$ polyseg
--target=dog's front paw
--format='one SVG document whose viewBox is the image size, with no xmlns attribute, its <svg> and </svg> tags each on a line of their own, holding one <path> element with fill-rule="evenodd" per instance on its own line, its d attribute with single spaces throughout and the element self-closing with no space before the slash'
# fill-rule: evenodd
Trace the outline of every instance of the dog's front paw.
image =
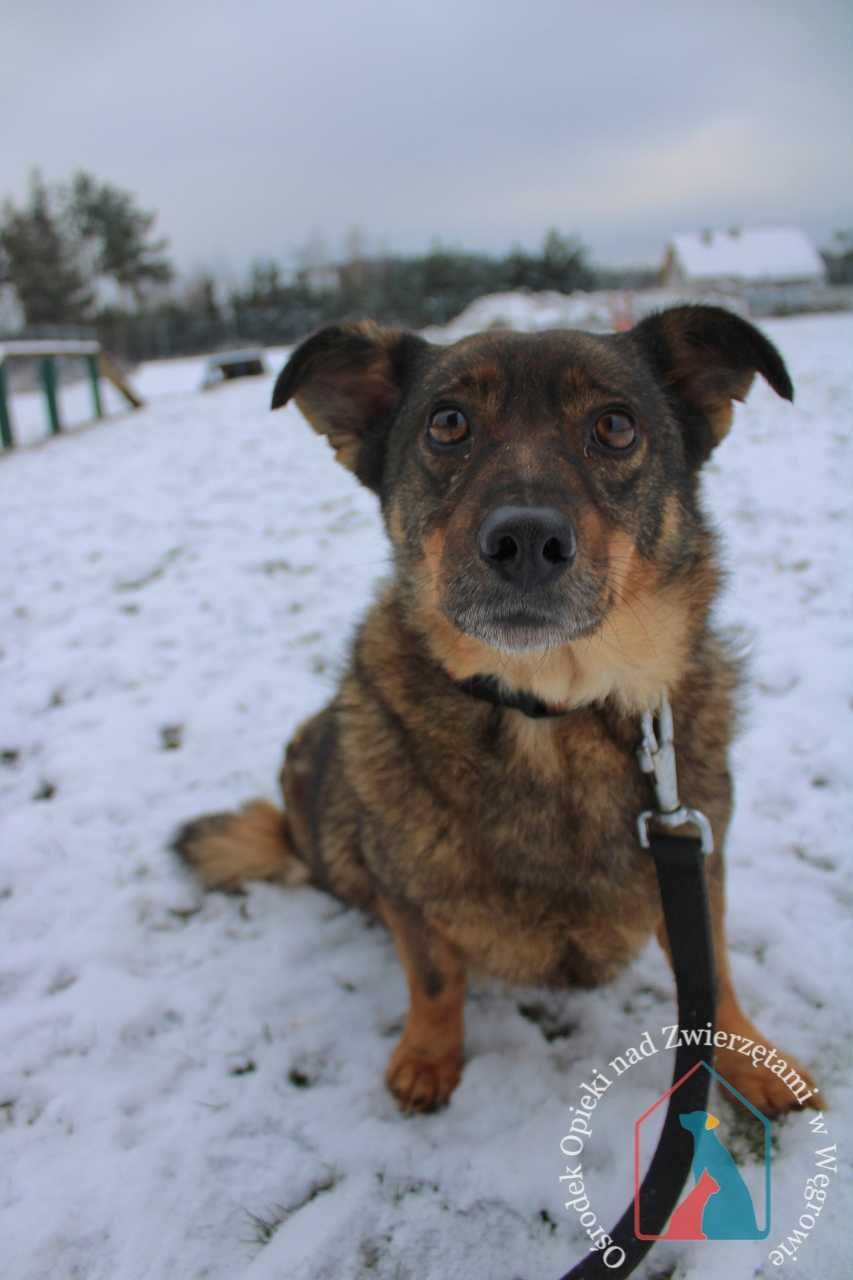
<svg viewBox="0 0 853 1280">
<path fill-rule="evenodd" d="M 387 1086 L 396 1099 L 401 1110 L 405 1112 L 430 1112 L 447 1103 L 461 1076 L 462 1064 L 461 1054 L 456 1053 L 434 1056 L 412 1047 L 404 1037 L 397 1046 L 389 1062 L 385 1077 Z"/>
<path fill-rule="evenodd" d="M 750 1057 L 733 1049 L 719 1049 L 715 1056 L 715 1066 L 724 1079 L 765 1115 L 773 1117 L 807 1106 L 818 1110 L 826 1106 L 817 1085 L 809 1071 L 792 1056 L 778 1051 L 760 1040 L 755 1043 L 765 1046 L 769 1066 L 760 1061 L 755 1066 Z M 775 1064 L 785 1064 L 784 1074 L 775 1074 L 771 1068 Z"/>
</svg>

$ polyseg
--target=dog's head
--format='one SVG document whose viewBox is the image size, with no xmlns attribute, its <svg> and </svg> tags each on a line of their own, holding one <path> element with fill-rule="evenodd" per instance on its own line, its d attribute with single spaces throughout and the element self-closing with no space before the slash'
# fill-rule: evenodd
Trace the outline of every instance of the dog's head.
<svg viewBox="0 0 853 1280">
<path fill-rule="evenodd" d="M 329 439 L 340 462 L 379 495 L 404 596 L 455 676 L 489 669 L 489 656 L 502 655 L 505 674 L 509 655 L 543 654 L 595 637 L 690 572 L 708 539 L 695 498 L 699 468 L 731 426 L 733 401 L 745 397 L 756 371 L 783 397 L 792 398 L 791 382 L 777 350 L 749 323 L 721 309 L 685 305 L 648 318 L 628 333 L 603 336 L 571 331 L 482 333 L 445 347 L 368 323 L 327 327 L 296 349 L 274 387 L 273 408 L 293 398 L 314 428 Z M 615 628 L 610 643 L 623 643 Z"/>
</svg>

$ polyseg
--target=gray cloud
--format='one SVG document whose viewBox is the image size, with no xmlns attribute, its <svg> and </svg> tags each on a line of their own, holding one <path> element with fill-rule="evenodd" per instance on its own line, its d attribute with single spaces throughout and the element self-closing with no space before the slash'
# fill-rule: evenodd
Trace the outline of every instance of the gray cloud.
<svg viewBox="0 0 853 1280">
<path fill-rule="evenodd" d="M 850 61 L 853 44 L 853 10 L 847 2 L 640 3 L 618 0 L 595 6 L 570 0 L 533 0 L 527 5 L 445 0 L 324 0 L 217 6 L 195 0 L 53 3 L 3 4 L 4 60 L 0 113 L 5 124 L 0 191 L 20 195 L 34 164 L 53 179 L 82 166 L 133 191 L 154 209 L 181 265 L 241 269 L 253 255 L 288 256 L 313 236 L 338 252 L 349 228 L 359 226 L 369 245 L 416 250 L 438 237 L 449 243 L 494 249 L 539 241 L 547 225 L 579 232 L 601 260 L 655 259 L 671 230 L 705 224 L 795 222 L 822 239 L 832 227 L 853 222 Z"/>
</svg>

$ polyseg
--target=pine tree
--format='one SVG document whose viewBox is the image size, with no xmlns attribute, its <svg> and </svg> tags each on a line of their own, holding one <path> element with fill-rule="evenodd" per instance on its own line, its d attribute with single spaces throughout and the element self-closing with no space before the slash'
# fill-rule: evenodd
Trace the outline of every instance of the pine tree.
<svg viewBox="0 0 853 1280">
<path fill-rule="evenodd" d="M 59 325 L 85 322 L 90 316 L 93 297 L 77 261 L 77 255 L 53 196 L 36 170 L 31 176 L 28 203 L 20 209 L 11 201 L 5 202 L 0 217 L 0 282 L 12 284 L 28 325 Z"/>
<path fill-rule="evenodd" d="M 70 223 L 77 235 L 83 253 L 90 257 L 94 275 L 112 279 L 132 294 L 138 306 L 143 304 L 146 285 L 167 283 L 173 277 L 172 267 L 163 252 L 167 243 L 166 239 L 150 240 L 149 236 L 156 218 L 155 214 L 138 208 L 131 194 L 106 183 L 100 183 L 91 175 L 81 171 L 75 174 L 63 196 Z"/>
</svg>

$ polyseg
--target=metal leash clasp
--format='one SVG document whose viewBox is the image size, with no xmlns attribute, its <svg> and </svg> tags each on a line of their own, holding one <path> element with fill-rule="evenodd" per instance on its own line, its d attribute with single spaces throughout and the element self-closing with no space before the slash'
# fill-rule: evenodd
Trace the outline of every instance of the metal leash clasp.
<svg viewBox="0 0 853 1280">
<path fill-rule="evenodd" d="M 672 829 L 687 825 L 693 826 L 699 834 L 702 853 L 711 854 L 714 848 L 713 835 L 709 819 L 700 811 L 684 807 L 679 800 L 672 711 L 668 698 L 662 697 L 656 716 L 651 712 L 644 712 L 641 719 L 642 738 L 637 754 L 640 767 L 643 772 L 653 776 L 658 809 L 643 811 L 636 820 L 640 845 L 645 849 L 650 848 L 649 823 Z"/>
</svg>

